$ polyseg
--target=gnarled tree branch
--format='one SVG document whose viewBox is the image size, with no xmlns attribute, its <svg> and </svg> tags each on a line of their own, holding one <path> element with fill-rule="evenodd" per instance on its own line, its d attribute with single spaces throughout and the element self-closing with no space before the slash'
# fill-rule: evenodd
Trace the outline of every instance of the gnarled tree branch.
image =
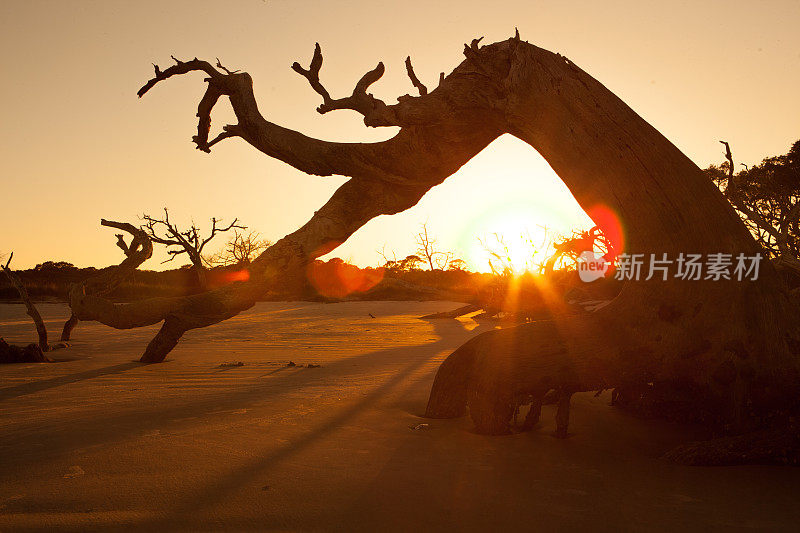
<svg viewBox="0 0 800 533">
<path fill-rule="evenodd" d="M 206 238 L 200 239 L 200 229 L 193 223 L 186 231 L 181 231 L 175 224 L 170 221 L 168 209 L 164 207 L 164 217 L 159 219 L 146 214 L 141 215 L 145 223 L 142 228 L 148 235 L 151 241 L 170 247 L 177 247 L 177 249 L 167 249 L 168 258 L 163 263 L 170 262 L 180 255 L 185 254 L 189 257 L 197 275 L 201 288 L 206 290 L 205 261 L 202 255 L 206 245 L 219 233 L 227 232 L 233 229 L 247 229 L 246 227 L 238 223 L 238 218 L 233 220 L 228 226 L 219 226 L 220 220 L 212 218 L 212 226 L 210 232 Z"/>
<path fill-rule="evenodd" d="M 153 248 L 152 243 L 146 232 L 130 224 L 102 219 L 101 226 L 110 227 L 129 233 L 133 237 L 129 246 L 125 244 L 123 235 L 118 235 L 118 244 L 125 251 L 125 257 L 119 265 L 102 270 L 98 274 L 72 286 L 69 296 L 69 301 L 73 314 L 77 319 L 86 321 L 95 320 L 105 323 L 109 321 L 108 309 L 114 304 L 102 297 L 115 289 L 123 281 L 128 278 L 141 264 L 152 256 Z"/>
<path fill-rule="evenodd" d="M 159 82 L 170 78 L 171 76 L 183 74 L 194 71 L 201 71 L 205 72 L 212 78 L 218 78 L 224 75 L 214 68 L 211 64 L 206 61 L 202 61 L 195 58 L 190 61 L 181 61 L 171 55 L 176 64 L 163 71 L 154 63 L 155 77 L 151 79 L 136 92 L 140 98 Z"/>
<path fill-rule="evenodd" d="M 192 138 L 199 150 L 210 153 L 210 147 L 223 139 L 237 135 L 236 130 L 232 128 L 219 135 L 209 144 L 208 139 L 211 122 L 210 113 L 219 98 L 226 93 L 222 81 L 226 75 L 234 75 L 239 71 L 230 71 L 221 65 L 217 58 L 217 64 L 226 74 L 219 71 L 206 61 L 202 61 L 195 58 L 189 61 L 181 61 L 173 56 L 171 57 L 177 63 L 163 71 L 154 63 L 155 76 L 137 91 L 137 95 L 141 98 L 156 84 L 173 76 L 201 70 L 210 76 L 206 80 L 209 84 L 205 94 L 199 103 L 197 112 L 198 122 L 197 135 Z"/>
<path fill-rule="evenodd" d="M 366 72 L 356 84 L 351 95 L 343 98 L 333 99 L 320 81 L 319 75 L 323 60 L 320 45 L 316 42 L 314 54 L 308 69 L 304 69 L 298 62 L 294 62 L 291 67 L 296 72 L 305 77 L 316 92 L 322 96 L 323 102 L 316 110 L 321 114 L 340 109 L 348 109 L 356 111 L 364 116 L 365 124 L 370 125 L 384 125 L 379 122 L 375 122 L 373 118 L 378 111 L 386 107 L 385 103 L 367 92 L 367 88 L 382 77 L 385 71 L 383 63 L 379 62 L 375 69 Z"/>
<path fill-rule="evenodd" d="M 410 56 L 407 56 L 405 63 L 407 73 L 414 87 L 417 88 L 421 96 L 425 96 L 428 92 L 427 87 L 420 81 L 416 75 L 412 65 Z M 439 80 L 443 79 L 443 75 Z"/>
<path fill-rule="evenodd" d="M 478 38 L 464 48 L 466 58 L 433 92 L 382 106 L 369 99 L 366 90 L 380 72 L 363 77 L 355 92 L 338 106 L 364 113 L 366 125 L 397 125 L 402 130 L 389 141 L 369 144 L 324 142 L 266 121 L 256 105 L 250 76 L 245 73 L 211 75 L 208 88 L 229 96 L 237 118 L 240 136 L 257 149 L 310 174 L 352 176 L 304 226 L 272 245 L 249 266 L 250 281 L 182 299 L 159 299 L 105 309 L 104 322 L 121 328 L 163 320 L 162 329 L 142 356 L 145 361 L 162 361 L 184 331 L 218 322 L 251 306 L 270 283 L 304 272 L 308 261 L 333 249 L 374 216 L 406 210 L 502 133 L 510 133 L 531 144 L 548 161 L 586 211 L 598 204 L 616 215 L 626 232 L 626 250 L 642 253 L 724 253 L 753 255 L 758 249 L 728 202 L 687 157 L 599 82 L 564 58 L 514 38 L 482 47 Z M 767 267 L 753 283 L 673 281 L 663 286 L 658 279 L 627 284 L 612 303 L 575 321 L 566 315 L 551 327 L 537 322 L 521 329 L 496 330 L 441 367 L 452 369 L 440 377 L 428 411 L 440 415 L 458 414 L 469 403 L 483 427 L 503 430 L 520 396 L 537 396 L 547 389 L 558 390 L 565 406 L 571 392 L 617 386 L 625 379 L 679 380 L 719 402 L 765 411 L 797 400 L 800 364 L 789 346 L 800 345 L 796 310 L 782 290 L 773 269 Z M 309 69 L 296 68 L 327 101 L 318 75 L 323 59 L 316 49 Z"/>
<path fill-rule="evenodd" d="M 96 276 L 81 282 L 84 294 L 92 294 L 98 296 L 107 294 L 114 290 L 125 278 L 125 276 L 114 277 L 112 281 L 105 277 L 99 280 Z M 124 234 L 115 234 L 117 239 L 116 244 L 123 252 L 126 258 L 142 253 L 139 242 L 135 239 L 132 241 L 130 246 L 126 243 Z M 80 321 L 74 310 L 63 326 L 60 341 L 66 342 L 70 340 L 73 331 Z M 127 275 L 132 274 L 133 269 L 127 269 Z M 102 221 L 108 224 L 117 224 L 112 222 Z M 105 276 L 105 273 L 101 273 L 100 276 Z M 112 269 L 117 267 L 109 267 Z M 73 285 L 73 289 L 77 290 Z"/>
</svg>

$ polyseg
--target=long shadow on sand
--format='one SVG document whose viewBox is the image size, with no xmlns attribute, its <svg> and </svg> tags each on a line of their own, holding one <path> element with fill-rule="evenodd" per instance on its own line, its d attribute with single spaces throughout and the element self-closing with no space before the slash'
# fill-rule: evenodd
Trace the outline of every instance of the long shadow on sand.
<svg viewBox="0 0 800 533">
<path fill-rule="evenodd" d="M 195 418 L 245 407 L 286 392 L 285 382 L 290 381 L 293 390 L 335 379 L 339 376 L 351 377 L 363 374 L 373 374 L 376 368 L 383 371 L 396 366 L 398 361 L 414 361 L 411 365 L 401 368 L 397 375 L 370 395 L 357 410 L 347 412 L 325 426 L 327 432 L 382 395 L 399 382 L 408 374 L 426 363 L 442 351 L 455 348 L 464 341 L 464 337 L 454 338 L 454 330 L 464 333 L 464 325 L 457 321 L 435 321 L 434 330 L 441 340 L 417 345 L 404 345 L 343 358 L 327 364 L 321 369 L 288 371 L 274 374 L 252 385 L 179 403 L 160 404 L 151 402 L 113 415 L 74 420 L 67 426 L 38 426 L 21 431 L 20 439 L 54 443 L 44 450 L 34 450 L 14 442 L 16 434 L 7 435 L 8 446 L 15 449 L 14 467 L 22 468 L 29 462 L 37 462 L 49 457 L 60 456 L 89 446 L 110 444 L 157 429 L 167 433 L 172 426 L 181 424 L 180 419 Z M 13 387 L 0 391 L 0 399 L 11 398 L 66 384 L 140 367 L 141 363 L 131 362 Z M 470 332 L 476 334 L 484 328 L 480 327 Z"/>
<path fill-rule="evenodd" d="M 110 366 L 76 373 L 22 384 L 0 389 L 0 401 L 27 395 L 53 388 L 99 377 L 120 373 L 135 368 L 143 366 L 143 364 L 138 362 L 129 362 Z"/>
<path fill-rule="evenodd" d="M 22 475 L 28 465 L 50 458 L 62 456 L 87 447 L 125 441 L 155 429 L 165 432 L 182 424 L 181 419 L 206 416 L 252 405 L 286 393 L 288 381 L 291 392 L 342 378 L 391 373 L 389 378 L 348 407 L 333 412 L 309 432 L 233 470 L 227 475 L 201 488 L 187 487 L 186 495 L 172 502 L 168 509 L 150 508 L 152 519 L 135 524 L 142 529 L 156 530 L 197 518 L 197 509 L 206 508 L 273 467 L 328 435 L 393 391 L 417 371 L 445 352 L 454 349 L 468 337 L 463 324 L 457 321 L 435 321 L 433 327 L 438 340 L 416 345 L 403 345 L 342 358 L 326 364 L 322 369 L 287 371 L 270 376 L 248 387 L 230 390 L 177 404 L 149 402 L 123 412 L 103 417 L 96 416 L 72 420 L 67 424 L 30 427 L 8 435 L 6 448 L 14 459 L 3 468 L 9 476 Z M 0 398 L 11 398 L 70 383 L 136 368 L 140 363 L 127 363 L 13 387 L 0 391 Z M 25 444 L 33 441 L 50 443 L 47 448 L 36 450 Z M 478 328 L 469 333 L 476 334 L 484 328 Z"/>
<path fill-rule="evenodd" d="M 147 530 L 168 529 L 185 525 L 198 517 L 197 510 L 210 508 L 228 494 L 262 476 L 266 471 L 318 441 L 342 426 L 348 421 L 380 400 L 399 386 L 411 375 L 438 355 L 437 345 L 450 344 L 445 340 L 444 332 L 452 333 L 453 326 L 463 329 L 463 324 L 457 321 L 431 321 L 434 327 L 434 333 L 439 334 L 442 339 L 428 344 L 413 346 L 403 346 L 356 357 L 368 357 L 373 361 L 377 356 L 382 360 L 402 355 L 414 361 L 403 367 L 389 379 L 374 389 L 355 404 L 339 412 L 309 432 L 287 443 L 262 457 L 253 460 L 235 469 L 227 476 L 186 497 L 169 511 L 162 511 L 151 520 L 138 523 L 137 526 Z M 420 349 L 424 349 L 427 355 L 415 355 Z M 484 328 L 476 328 L 473 332 L 477 333 Z M 352 361 L 352 357 L 340 362 Z M 264 524 L 264 528 L 269 528 L 271 524 Z"/>
</svg>

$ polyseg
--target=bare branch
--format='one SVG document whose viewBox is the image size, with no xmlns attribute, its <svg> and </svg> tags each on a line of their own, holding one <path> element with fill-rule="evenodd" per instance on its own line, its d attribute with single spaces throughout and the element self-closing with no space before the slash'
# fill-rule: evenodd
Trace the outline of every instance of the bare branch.
<svg viewBox="0 0 800 533">
<path fill-rule="evenodd" d="M 245 140 L 259 150 L 309 174 L 324 175 L 338 174 L 356 178 L 343 184 L 327 204 L 316 213 L 310 222 L 269 249 L 250 267 L 251 280 L 182 300 L 140 302 L 110 309 L 106 322 L 115 327 L 131 327 L 168 317 L 170 338 L 179 336 L 180 332 L 217 322 L 246 308 L 281 274 L 301 267 L 320 250 L 344 239 L 375 216 L 400 212 L 416 204 L 425 192 L 451 174 L 504 131 L 501 123 L 495 121 L 497 110 L 484 104 L 496 97 L 494 88 L 483 82 L 476 84 L 473 75 L 475 70 L 466 60 L 446 79 L 453 84 L 450 92 L 409 99 L 373 115 L 369 120 L 385 115 L 385 125 L 402 126 L 401 131 L 392 139 L 378 143 L 339 143 L 320 141 L 270 122 L 261 113 L 253 95 L 253 79 L 246 73 L 222 74 L 208 83 L 229 97 Z M 480 49 L 481 56 L 487 56 L 487 67 L 510 58 L 506 45 L 500 44 Z M 319 52 L 308 69 L 294 68 L 310 82 L 318 81 L 323 57 Z M 148 349 L 147 360 L 163 357 L 175 342 L 161 344 L 164 350 Z M 375 80 L 366 79 L 362 85 L 365 94 L 368 84 Z M 441 139 L 447 139 L 446 150 L 441 143 Z"/>
<path fill-rule="evenodd" d="M 391 265 L 396 265 L 398 262 L 395 251 L 393 249 L 391 252 L 392 257 L 390 260 L 386 251 L 386 244 L 384 243 L 381 249 L 376 251 L 380 256 L 384 260 L 380 267 L 387 267 Z"/>
<path fill-rule="evenodd" d="M 126 256 L 129 254 L 129 248 L 124 239 L 124 235 L 122 234 L 116 234 L 117 240 L 117 245 L 123 252 Z"/>
<path fill-rule="evenodd" d="M 173 261 L 177 256 L 181 254 L 186 253 L 186 250 L 180 249 L 182 250 L 168 250 L 167 253 L 170 257 L 160 263 L 163 264 Z"/>
<path fill-rule="evenodd" d="M 296 72 L 305 77 L 315 91 L 323 97 L 323 103 L 316 110 L 321 114 L 340 109 L 348 109 L 356 111 L 367 117 L 379 108 L 386 107 L 385 103 L 366 92 L 368 87 L 380 79 L 386 71 L 383 63 L 379 62 L 376 68 L 363 75 L 356 85 L 351 96 L 338 99 L 332 99 L 329 93 L 320 82 L 319 75 L 323 60 L 320 45 L 316 42 L 314 54 L 308 69 L 304 69 L 298 62 L 294 62 L 291 67 Z"/>
<path fill-rule="evenodd" d="M 204 80 L 210 83 L 198 106 L 197 115 L 198 119 L 197 135 L 191 137 L 197 149 L 209 153 L 212 145 L 226 138 L 239 135 L 239 131 L 232 128 L 227 128 L 209 144 L 208 139 L 211 123 L 210 113 L 220 96 L 227 93 L 227 87 L 222 81 L 231 76 L 237 75 L 238 71 L 232 71 L 226 68 L 217 60 L 217 66 L 225 72 L 225 74 L 215 69 L 209 62 L 196 59 L 189 61 L 181 61 L 172 56 L 176 64 L 163 71 L 154 63 L 155 77 L 149 80 L 137 93 L 140 98 L 156 84 L 174 75 L 184 74 L 195 71 L 201 71 L 206 73 L 210 76 Z"/>
<path fill-rule="evenodd" d="M 141 244 L 142 240 L 133 239 L 129 247 L 125 241 L 124 234 L 115 234 L 117 240 L 116 244 L 123 252 L 126 257 L 130 257 L 140 252 Z M 105 281 L 100 284 L 92 284 L 92 294 L 105 294 L 114 289 L 117 285 L 123 281 L 124 276 L 116 276 L 111 282 Z M 69 341 L 73 331 L 80 321 L 79 317 L 73 311 L 68 319 L 63 326 L 60 341 Z M 85 285 L 82 293 L 87 294 Z M 126 273 L 131 274 L 132 270 L 128 269 Z M 86 280 L 85 284 L 91 283 Z"/>
<path fill-rule="evenodd" d="M 225 139 L 232 137 L 236 137 L 241 136 L 241 130 L 238 125 L 228 125 L 223 127 L 223 131 L 219 134 L 212 140 L 206 143 L 202 149 L 198 144 L 198 148 L 207 153 L 210 153 L 210 148 L 217 143 Z"/>
<path fill-rule="evenodd" d="M 153 246 L 148 234 L 143 230 L 128 223 L 117 222 L 103 219 L 100 225 L 117 229 L 129 233 L 133 237 L 125 255 L 125 259 L 118 265 L 110 268 L 101 270 L 97 275 L 72 286 L 69 296 L 70 306 L 76 319 L 85 320 L 105 320 L 109 318 L 106 310 L 113 308 L 113 304 L 100 296 L 110 292 L 131 275 L 141 264 L 152 256 Z M 112 321 L 120 318 L 111 316 Z"/>
<path fill-rule="evenodd" d="M 427 229 L 427 222 L 420 225 L 420 232 L 414 237 L 418 247 L 417 253 L 420 254 L 431 270 L 438 268 L 444 269 L 449 262 L 453 257 L 452 253 L 439 250 L 436 248 L 437 240 L 429 236 Z"/>
<path fill-rule="evenodd" d="M 246 233 L 240 233 L 239 229 L 247 229 L 242 226 L 231 224 L 225 231 L 234 227 L 234 235 L 225 245 L 223 250 L 208 259 L 208 263 L 228 266 L 233 265 L 241 266 L 250 264 L 257 256 L 271 245 L 271 242 L 262 238 L 258 232 L 252 231 Z"/>
<path fill-rule="evenodd" d="M 389 162 L 400 161 L 393 146 L 405 151 L 416 149 L 404 137 L 388 143 L 335 143 L 312 138 L 270 122 L 262 115 L 253 93 L 253 79 L 245 72 L 227 74 L 212 67 L 210 63 L 197 60 L 178 64 L 165 71 L 156 68 L 156 76 L 140 89 L 141 96 L 157 83 L 172 76 L 198 70 L 214 75 L 207 77 L 208 87 L 198 107 L 197 133 L 191 139 L 200 151 L 209 152 L 214 144 L 230 137 L 240 137 L 262 152 L 285 162 L 306 173 L 320 176 L 343 175 L 361 179 L 366 178 L 402 183 L 407 183 L 412 175 L 430 176 L 430 171 L 421 169 L 415 165 L 399 165 Z M 307 71 L 298 65 L 292 67 L 307 78 L 323 97 L 323 104 L 318 111 L 325 112 L 334 109 L 353 108 L 364 114 L 364 123 L 370 127 L 417 125 L 427 123 L 431 114 L 439 116 L 441 102 L 427 102 L 420 97 L 392 105 L 387 105 L 366 92 L 369 85 L 375 82 L 383 72 L 383 64 L 363 77 L 350 97 L 338 100 L 333 100 L 318 80 L 323 56 L 318 52 Z M 239 123 L 224 127 L 222 132 L 210 141 L 211 113 L 222 95 L 228 96 Z M 395 154 L 390 158 L 383 157 L 377 151 Z M 444 108 L 452 106 L 448 100 Z M 442 164 L 448 165 L 442 157 Z"/>
<path fill-rule="evenodd" d="M 174 75 L 184 74 L 195 71 L 201 71 L 205 72 L 212 78 L 223 76 L 223 74 L 216 70 L 211 64 L 206 61 L 202 61 L 195 58 L 192 60 L 184 62 L 177 59 L 173 56 L 170 57 L 177 63 L 163 71 L 154 63 L 155 77 L 151 79 L 137 91 L 138 98 L 140 98 L 159 82 L 165 80 Z"/>
<path fill-rule="evenodd" d="M 141 218 L 145 223 L 142 227 L 152 241 L 170 247 L 177 247 L 177 249 L 167 249 L 168 258 L 161 262 L 163 264 L 173 261 L 178 255 L 187 254 L 196 272 L 201 288 L 206 288 L 205 263 L 202 254 L 204 248 L 217 234 L 229 231 L 233 229 L 246 229 L 246 227 L 238 223 L 238 219 L 234 219 L 228 226 L 220 226 L 221 219 L 211 218 L 212 226 L 210 232 L 206 238 L 200 238 L 200 230 L 194 222 L 187 230 L 180 230 L 177 225 L 171 222 L 168 209 L 164 207 L 164 215 L 162 219 L 157 219 L 144 213 Z"/>
<path fill-rule="evenodd" d="M 217 227 L 217 223 L 222 221 L 212 217 L 212 227 L 210 235 L 199 244 L 198 248 L 198 252 L 202 252 L 206 244 L 218 233 L 223 232 L 227 232 L 233 229 L 237 229 L 246 230 L 248 227 L 238 224 L 238 218 L 236 218 L 226 227 L 221 228 Z"/>
<path fill-rule="evenodd" d="M 168 208 L 164 208 L 165 216 L 163 220 L 155 218 L 143 213 L 142 218 L 146 223 L 143 228 L 147 233 L 150 239 L 154 242 L 168 246 L 183 246 L 184 241 L 178 237 L 180 235 L 176 228 L 169 222 Z M 166 237 L 160 236 L 157 232 L 157 227 L 162 224 L 166 229 Z"/>
<path fill-rule="evenodd" d="M 407 73 L 414 87 L 418 89 L 421 96 L 425 96 L 428 92 L 427 87 L 420 81 L 416 75 L 411 62 L 410 56 L 407 56 L 405 63 Z"/>
<path fill-rule="evenodd" d="M 220 61 L 219 58 L 216 58 L 217 62 L 216 67 L 224 71 L 227 75 L 235 74 L 240 72 L 240 70 L 234 70 L 232 71 L 223 66 Z"/>
<path fill-rule="evenodd" d="M 304 69 L 298 62 L 294 62 L 291 66 L 292 69 L 306 78 L 314 90 L 323 97 L 323 102 L 326 103 L 332 100 L 328 92 L 320 82 L 319 75 L 323 60 L 319 43 L 315 43 L 315 50 L 308 70 Z M 324 112 L 317 110 L 321 113 Z"/>
<path fill-rule="evenodd" d="M 726 151 L 725 156 L 728 163 L 729 164 L 728 169 L 728 178 L 732 181 L 734 173 L 734 163 L 732 154 L 729 143 L 725 141 L 720 140 L 719 142 L 724 145 Z"/>
</svg>

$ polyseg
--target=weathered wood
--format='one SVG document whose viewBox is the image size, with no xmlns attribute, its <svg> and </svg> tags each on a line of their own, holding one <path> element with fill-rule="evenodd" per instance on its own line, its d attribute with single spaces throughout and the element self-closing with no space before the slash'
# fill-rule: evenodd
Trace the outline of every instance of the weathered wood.
<svg viewBox="0 0 800 533">
<path fill-rule="evenodd" d="M 293 66 L 324 99 L 319 112 L 350 108 L 362 114 L 367 126 L 400 126 L 397 136 L 379 143 L 340 143 L 317 140 L 267 121 L 258 109 L 253 93 L 253 79 L 246 73 L 227 73 L 195 58 L 160 71 L 138 92 L 140 96 L 168 77 L 198 71 L 207 74 L 207 90 L 198 107 L 198 133 L 193 140 L 206 153 L 219 140 L 239 137 L 264 153 L 309 174 L 351 176 L 302 228 L 273 244 L 250 265 L 250 280 L 187 298 L 165 298 L 122 305 L 96 300 L 83 302 L 83 312 L 115 328 L 137 327 L 164 321 L 164 326 L 147 350 L 145 361 L 161 361 L 186 330 L 214 324 L 249 308 L 272 281 L 304 270 L 308 262 L 334 249 L 373 217 L 407 210 L 501 134 L 510 133 L 532 146 L 546 159 L 588 214 L 599 206 L 617 216 L 625 234 L 624 251 L 643 254 L 722 253 L 754 255 L 760 251 L 732 207 L 695 164 L 609 90 L 565 57 L 522 42 L 518 37 L 481 47 L 478 38 L 464 48 L 465 59 L 436 89 L 421 97 L 405 96 L 389 106 L 365 91 L 383 72 L 383 64 L 361 78 L 350 97 L 334 100 L 318 80 L 323 57 L 318 46 L 309 69 Z M 447 358 L 437 374 L 428 407 L 429 416 L 461 416 L 469 403 L 472 417 L 494 432 L 505 432 L 517 398 L 558 389 L 585 391 L 613 387 L 626 380 L 678 381 L 702 391 L 719 413 L 746 410 L 751 418 L 763 418 L 778 410 L 798 410 L 800 380 L 798 311 L 771 265 L 762 263 L 760 279 L 750 282 L 662 280 L 629 282 L 611 303 L 589 314 L 569 315 L 482 334 Z M 209 142 L 212 109 L 222 95 L 228 96 L 238 122 Z M 594 220 L 606 234 L 609 222 Z"/>
<path fill-rule="evenodd" d="M 138 266 L 152 255 L 152 244 L 149 239 L 147 233 L 129 224 L 102 220 L 101 225 L 118 228 L 127 231 L 135 231 L 132 242 L 128 245 L 125 240 L 124 234 L 116 234 L 117 239 L 116 244 L 123 252 L 126 258 L 120 265 L 110 267 L 90 278 L 73 286 L 70 293 L 74 290 L 76 294 L 103 296 L 114 290 L 121 282 L 130 277 Z M 62 328 L 61 341 L 69 341 L 74 330 L 81 321 L 74 310 Z"/>
<path fill-rule="evenodd" d="M 90 321 L 95 320 L 122 329 L 129 327 L 138 327 L 134 318 L 118 312 L 125 307 L 118 307 L 104 297 L 126 279 L 128 279 L 141 264 L 152 256 L 153 246 L 146 232 L 128 223 L 110 221 L 103 219 L 100 225 L 123 230 L 133 236 L 130 245 L 124 245 L 124 238 L 118 234 L 118 243 L 125 253 L 125 257 L 120 264 L 101 270 L 94 276 L 72 286 L 69 295 L 69 303 L 72 310 L 72 315 L 68 322 L 81 320 Z M 158 306 L 157 302 L 168 299 L 156 299 L 156 301 L 148 300 L 148 305 Z"/>
</svg>

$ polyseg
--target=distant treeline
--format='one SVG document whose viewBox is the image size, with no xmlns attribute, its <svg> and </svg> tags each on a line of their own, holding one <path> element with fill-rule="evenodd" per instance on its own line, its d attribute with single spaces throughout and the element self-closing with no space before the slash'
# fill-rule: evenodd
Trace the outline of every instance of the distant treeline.
<svg viewBox="0 0 800 533">
<path fill-rule="evenodd" d="M 429 288 L 444 292 L 468 294 L 490 281 L 492 275 L 459 270 L 433 270 L 381 268 L 360 268 L 335 258 L 328 261 L 316 261 L 309 266 L 304 283 L 290 292 L 276 290 L 264 295 L 264 300 L 317 300 L 332 301 L 344 299 L 412 300 L 437 298 L 437 294 L 421 292 L 418 287 Z M 114 301 L 130 301 L 156 297 L 184 296 L 201 292 L 196 276 L 190 265 L 176 269 L 161 271 L 139 270 L 107 296 Z M 31 269 L 17 272 L 33 299 L 66 301 L 72 285 L 99 274 L 100 268 L 79 268 L 67 262 L 47 261 Z M 222 266 L 209 269 L 207 275 L 210 287 L 215 288 L 247 277 L 242 266 Z M 4 277 L 0 277 L 0 300 L 13 301 L 20 299 L 17 292 Z M 387 282 L 387 280 L 401 280 L 400 284 Z"/>
<path fill-rule="evenodd" d="M 143 270 L 135 272 L 131 279 L 124 282 L 108 296 L 116 300 L 133 300 L 157 296 L 179 296 L 191 294 L 198 291 L 196 275 L 187 267 L 159 272 Z M 93 267 L 79 268 L 67 262 L 59 261 L 48 261 L 28 270 L 17 271 L 18 276 L 22 279 L 31 297 L 38 299 L 51 299 L 66 300 L 70 289 L 73 284 L 87 279 L 98 274 L 102 270 Z M 3 276 L 0 280 L 0 300 L 16 300 L 20 296 Z"/>
</svg>

